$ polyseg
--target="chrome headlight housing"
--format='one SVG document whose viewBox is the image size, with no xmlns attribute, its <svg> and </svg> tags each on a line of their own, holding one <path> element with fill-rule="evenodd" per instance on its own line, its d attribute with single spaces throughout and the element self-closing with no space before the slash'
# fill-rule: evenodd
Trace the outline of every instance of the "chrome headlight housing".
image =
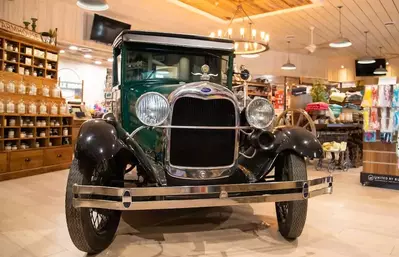
<svg viewBox="0 0 399 257">
<path fill-rule="evenodd" d="M 249 124 L 250 125 L 256 128 L 261 129 L 267 128 L 267 127 L 271 125 L 274 119 L 275 114 L 274 109 L 272 105 L 268 100 L 264 98 L 257 97 L 249 103 L 246 108 L 246 118 Z"/>
<path fill-rule="evenodd" d="M 167 118 L 169 114 L 170 108 L 168 100 L 162 94 L 155 92 L 149 92 L 144 94 L 139 97 L 136 103 L 136 114 L 138 118 L 144 125 L 151 126 L 157 126 L 162 124 Z"/>
</svg>

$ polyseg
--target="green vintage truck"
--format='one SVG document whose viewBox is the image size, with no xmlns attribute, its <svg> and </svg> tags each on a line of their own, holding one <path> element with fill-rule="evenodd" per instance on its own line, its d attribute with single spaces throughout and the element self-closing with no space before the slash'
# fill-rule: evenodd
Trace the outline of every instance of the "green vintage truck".
<svg viewBox="0 0 399 257">
<path fill-rule="evenodd" d="M 238 100 L 231 90 L 233 73 L 234 41 L 201 36 L 139 31 L 124 31 L 116 39 L 113 45 L 114 97 L 114 112 L 105 114 L 103 118 L 90 120 L 84 123 L 80 130 L 66 188 L 66 220 L 72 241 L 80 250 L 90 253 L 100 252 L 110 245 L 117 229 L 122 211 L 149 210 L 222 206 L 267 202 L 276 202 L 276 211 L 280 233 L 287 239 L 295 239 L 301 234 L 306 219 L 308 198 L 332 192 L 332 176 L 308 180 L 305 159 L 322 157 L 323 150 L 315 136 L 303 128 L 285 127 L 270 128 L 275 116 L 273 107 L 269 101 L 263 98 L 256 98 L 240 109 Z M 135 174 L 133 181 L 124 181 L 124 175 L 129 172 Z M 243 78 L 248 78 L 248 72 L 244 70 L 239 75 Z"/>
</svg>

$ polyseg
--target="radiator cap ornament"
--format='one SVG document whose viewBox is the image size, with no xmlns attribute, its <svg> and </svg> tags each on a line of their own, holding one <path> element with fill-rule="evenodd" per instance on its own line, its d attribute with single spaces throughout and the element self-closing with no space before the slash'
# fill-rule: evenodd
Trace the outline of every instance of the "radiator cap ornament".
<svg viewBox="0 0 399 257">
<path fill-rule="evenodd" d="M 198 76 L 202 76 L 200 77 L 201 81 L 209 81 L 211 77 L 216 77 L 219 75 L 217 74 L 209 74 L 210 68 L 208 65 L 204 64 L 205 65 L 202 65 L 201 69 L 202 73 L 193 73 L 192 71 L 192 75 Z"/>
</svg>

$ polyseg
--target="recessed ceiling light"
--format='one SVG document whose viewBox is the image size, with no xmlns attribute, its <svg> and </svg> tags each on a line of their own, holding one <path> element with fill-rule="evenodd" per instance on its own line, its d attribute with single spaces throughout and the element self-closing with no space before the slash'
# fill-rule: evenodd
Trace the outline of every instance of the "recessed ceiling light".
<svg viewBox="0 0 399 257">
<path fill-rule="evenodd" d="M 345 68 L 344 65 L 341 65 L 341 69 L 344 69 Z"/>
<path fill-rule="evenodd" d="M 89 59 L 93 58 L 91 57 L 93 56 L 89 54 L 85 54 L 84 57 L 84 58 Z"/>
<path fill-rule="evenodd" d="M 106 1 L 107 0 L 78 0 L 76 4 L 81 8 L 86 10 L 93 11 L 104 11 L 108 9 L 109 7 L 109 6 Z"/>
<path fill-rule="evenodd" d="M 79 50 L 78 49 L 78 47 L 73 45 L 72 45 L 68 48 L 73 51 Z"/>
<path fill-rule="evenodd" d="M 96 60 L 94 63 L 98 65 L 101 65 L 103 63 L 100 61 Z"/>
<path fill-rule="evenodd" d="M 113 62 L 113 58 L 108 58 L 107 61 L 109 62 Z"/>
<path fill-rule="evenodd" d="M 389 65 L 389 62 L 387 60 L 386 65 Z"/>
<path fill-rule="evenodd" d="M 59 52 L 60 54 L 64 54 L 65 52 L 65 50 L 60 50 Z"/>
</svg>

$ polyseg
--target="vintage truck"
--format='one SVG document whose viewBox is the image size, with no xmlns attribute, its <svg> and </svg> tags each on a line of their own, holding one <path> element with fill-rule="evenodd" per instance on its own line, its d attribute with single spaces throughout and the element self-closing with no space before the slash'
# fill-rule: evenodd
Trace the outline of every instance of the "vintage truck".
<svg viewBox="0 0 399 257">
<path fill-rule="evenodd" d="M 302 128 L 294 127 L 278 127 L 271 129 L 275 115 L 273 107 L 266 98 L 254 98 L 243 108 L 239 108 L 238 100 L 231 90 L 233 73 L 234 42 L 229 40 L 190 35 L 137 31 L 124 31 L 115 40 L 113 47 L 114 102 L 113 113 L 106 113 L 102 119 L 93 119 L 85 122 L 80 129 L 75 149 L 74 159 L 68 177 L 65 202 L 67 226 L 72 240 L 78 249 L 90 253 L 100 252 L 111 244 L 118 226 L 122 211 L 209 207 L 268 202 L 275 202 L 279 230 L 282 236 L 291 240 L 300 236 L 306 221 L 308 198 L 332 192 L 332 176 L 308 180 L 305 158 L 320 158 L 324 152 L 314 135 Z M 124 177 L 127 172 L 135 173 L 134 180 L 126 181 Z M 248 77 L 248 72 L 244 70 L 240 75 L 244 79 Z"/>
</svg>

